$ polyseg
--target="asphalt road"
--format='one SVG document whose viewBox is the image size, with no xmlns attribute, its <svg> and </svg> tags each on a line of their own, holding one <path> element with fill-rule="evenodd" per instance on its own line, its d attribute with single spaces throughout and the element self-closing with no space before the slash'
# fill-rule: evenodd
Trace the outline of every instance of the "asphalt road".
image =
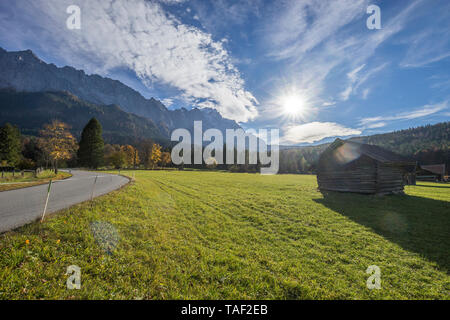
<svg viewBox="0 0 450 320">
<path fill-rule="evenodd" d="M 97 172 L 91 172 L 76 170 L 72 170 L 72 177 L 68 179 L 54 182 L 51 191 L 46 215 L 82 202 L 90 199 L 92 194 L 95 177 L 98 176 L 94 190 L 94 197 L 100 196 L 119 188 L 124 185 L 130 180 L 122 176 Z M 48 188 L 48 184 L 8 191 L 0 192 L 0 233 L 16 228 L 41 218 L 45 204 Z"/>
</svg>

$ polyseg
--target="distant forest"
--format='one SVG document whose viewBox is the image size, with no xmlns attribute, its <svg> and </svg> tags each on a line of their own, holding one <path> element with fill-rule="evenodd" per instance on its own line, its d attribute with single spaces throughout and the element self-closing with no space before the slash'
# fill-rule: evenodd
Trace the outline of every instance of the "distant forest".
<svg viewBox="0 0 450 320">
<path fill-rule="evenodd" d="M 450 164 L 450 122 L 444 122 L 433 125 L 429 125 L 381 134 L 371 136 L 355 137 L 348 140 L 357 142 L 375 145 L 379 146 L 394 152 L 411 158 L 424 165 L 429 164 L 438 164 L 445 163 L 448 175 Z M 323 144 L 318 146 L 296 147 L 282 150 L 280 154 L 280 173 L 314 173 L 316 168 L 317 161 L 322 151 L 327 148 L 329 144 Z"/>
</svg>

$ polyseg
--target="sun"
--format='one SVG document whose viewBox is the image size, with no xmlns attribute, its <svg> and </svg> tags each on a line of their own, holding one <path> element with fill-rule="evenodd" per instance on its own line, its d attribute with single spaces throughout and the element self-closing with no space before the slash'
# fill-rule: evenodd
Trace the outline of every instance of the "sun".
<svg viewBox="0 0 450 320">
<path fill-rule="evenodd" d="M 295 94 L 291 94 L 286 96 L 281 99 L 281 105 L 284 113 L 291 116 L 296 116 L 302 114 L 305 108 L 305 102 L 303 97 L 299 95 Z"/>
</svg>

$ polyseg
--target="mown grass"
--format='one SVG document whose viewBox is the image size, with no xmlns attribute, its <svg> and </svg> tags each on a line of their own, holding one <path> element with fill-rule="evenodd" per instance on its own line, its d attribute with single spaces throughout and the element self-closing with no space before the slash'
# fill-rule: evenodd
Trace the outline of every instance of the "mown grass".
<svg viewBox="0 0 450 320">
<path fill-rule="evenodd" d="M 0 237 L 0 298 L 5 299 L 323 299 L 449 299 L 450 186 L 428 183 L 407 187 L 407 195 L 381 197 L 333 193 L 324 196 L 318 191 L 315 176 L 293 175 L 262 176 L 255 174 L 208 172 L 135 171 L 136 181 L 122 190 L 61 212 L 43 224 L 35 223 Z M 66 289 L 66 267 L 77 264 L 81 269 L 81 290 Z M 368 265 L 378 265 L 381 269 L 381 290 L 369 290 L 366 286 Z"/>
<path fill-rule="evenodd" d="M 18 171 L 13 176 L 12 172 L 5 172 L 2 179 L 0 177 L 0 192 L 3 191 L 12 190 L 27 187 L 48 183 L 50 179 L 57 180 L 65 179 L 72 176 L 69 172 L 58 171 L 58 174 L 55 174 L 53 170 L 43 170 L 35 178 L 33 172 L 25 172 L 23 177 Z"/>
</svg>

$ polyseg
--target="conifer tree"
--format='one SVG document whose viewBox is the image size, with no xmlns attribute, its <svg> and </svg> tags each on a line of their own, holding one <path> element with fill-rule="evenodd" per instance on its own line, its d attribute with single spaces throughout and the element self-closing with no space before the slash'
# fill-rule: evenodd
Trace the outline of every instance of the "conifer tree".
<svg viewBox="0 0 450 320">
<path fill-rule="evenodd" d="M 103 151 L 104 147 L 104 142 L 102 136 L 102 127 L 100 123 L 96 118 L 92 118 L 84 128 L 82 132 L 81 139 L 79 143 L 78 158 L 78 162 L 80 166 L 83 166 L 96 169 L 102 165 L 103 165 L 103 160 L 104 155 Z"/>
<path fill-rule="evenodd" d="M 19 162 L 21 158 L 21 149 L 20 132 L 18 128 L 13 126 L 7 122 L 3 127 L 0 127 L 0 163 L 4 163 L 9 166 L 16 166 Z"/>
</svg>

